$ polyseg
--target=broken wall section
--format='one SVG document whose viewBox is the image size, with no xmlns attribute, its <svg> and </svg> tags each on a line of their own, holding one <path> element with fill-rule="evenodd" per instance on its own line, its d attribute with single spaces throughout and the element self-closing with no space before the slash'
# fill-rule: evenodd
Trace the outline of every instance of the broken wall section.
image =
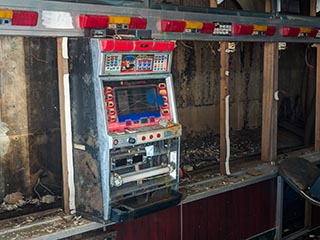
<svg viewBox="0 0 320 240">
<path fill-rule="evenodd" d="M 206 136 L 219 133 L 220 85 L 220 55 L 218 42 L 186 41 L 178 41 L 173 56 L 173 64 L 172 71 L 175 89 L 179 120 L 183 126 L 183 138 L 199 136 Z M 231 129 L 235 130 L 257 128 L 261 127 L 262 109 L 262 88 L 263 66 L 263 43 L 238 43 L 236 47 L 236 52 L 230 54 L 230 123 Z"/>
<path fill-rule="evenodd" d="M 61 166 L 60 128 L 59 115 L 58 89 L 56 55 L 56 40 L 51 38 L 0 37 L 0 115 L 2 126 L 6 126 L 8 131 L 4 134 L 0 132 L 0 137 L 2 141 L 0 147 L 1 151 L 0 160 L 0 202 L 7 193 L 20 192 L 24 195 L 34 195 L 33 187 L 39 177 L 43 177 L 43 181 L 51 188 L 61 190 L 61 183 L 62 179 Z M 9 140 L 7 149 L 6 147 L 5 136 Z"/>
</svg>

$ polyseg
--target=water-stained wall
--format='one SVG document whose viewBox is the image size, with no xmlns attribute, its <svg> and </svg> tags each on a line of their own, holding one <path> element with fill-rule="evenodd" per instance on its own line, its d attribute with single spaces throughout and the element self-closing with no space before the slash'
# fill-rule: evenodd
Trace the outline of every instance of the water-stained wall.
<svg viewBox="0 0 320 240">
<path fill-rule="evenodd" d="M 177 102 L 179 120 L 183 125 L 184 137 L 192 136 L 213 134 L 219 132 L 220 86 L 220 63 L 219 42 L 184 41 L 178 41 L 177 46 L 174 52 L 172 73 L 174 79 Z M 259 43 L 238 43 L 235 52 L 230 54 L 230 123 L 232 129 L 253 128 L 261 126 L 262 74 L 263 72 L 263 44 Z"/>
<path fill-rule="evenodd" d="M 0 146 L 1 150 L 0 159 L 0 202 L 6 193 L 21 192 L 25 195 L 29 195 L 33 193 L 33 188 L 39 176 L 46 174 L 46 179 L 52 188 L 61 188 L 61 166 L 60 133 L 57 71 L 56 56 L 56 40 L 51 38 L 0 37 L 0 122 L 1 126 L 0 139 Z"/>
</svg>

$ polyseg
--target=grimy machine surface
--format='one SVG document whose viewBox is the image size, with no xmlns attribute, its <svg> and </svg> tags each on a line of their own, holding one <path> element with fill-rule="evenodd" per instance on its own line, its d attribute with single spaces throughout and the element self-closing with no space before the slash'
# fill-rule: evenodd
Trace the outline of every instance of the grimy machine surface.
<svg viewBox="0 0 320 240">
<path fill-rule="evenodd" d="M 76 205 L 78 212 L 93 219 L 102 220 L 111 220 L 117 222 L 131 219 L 178 204 L 182 195 L 177 191 L 179 176 L 179 151 L 181 131 L 181 125 L 178 123 L 172 77 L 170 73 L 172 57 L 175 41 L 96 39 L 92 38 L 84 39 L 69 39 L 71 104 L 72 113 L 73 131 Z"/>
</svg>

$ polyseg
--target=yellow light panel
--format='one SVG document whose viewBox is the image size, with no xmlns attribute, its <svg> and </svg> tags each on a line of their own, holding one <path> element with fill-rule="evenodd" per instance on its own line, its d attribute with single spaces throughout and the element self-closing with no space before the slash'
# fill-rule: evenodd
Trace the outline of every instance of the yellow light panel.
<svg viewBox="0 0 320 240">
<path fill-rule="evenodd" d="M 7 19 L 12 19 L 13 17 L 13 11 L 11 10 L 6 10 L 0 9 L 0 18 Z"/>
<path fill-rule="evenodd" d="M 203 25 L 203 23 L 201 22 L 194 22 L 186 21 L 186 29 L 202 29 Z"/>
<path fill-rule="evenodd" d="M 112 24 L 130 24 L 130 17 L 124 16 L 109 16 L 109 23 Z"/>
<path fill-rule="evenodd" d="M 300 29 L 300 33 L 310 33 L 311 32 L 311 28 L 305 28 L 301 27 Z"/>
<path fill-rule="evenodd" d="M 267 31 L 267 26 L 263 25 L 254 25 L 254 31 L 264 32 Z"/>
</svg>

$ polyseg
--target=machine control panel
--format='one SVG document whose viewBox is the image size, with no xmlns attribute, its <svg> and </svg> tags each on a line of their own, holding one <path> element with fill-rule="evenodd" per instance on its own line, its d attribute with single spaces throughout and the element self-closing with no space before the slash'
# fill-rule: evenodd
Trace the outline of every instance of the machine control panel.
<svg viewBox="0 0 320 240">
<path fill-rule="evenodd" d="M 156 126 L 151 129 L 150 128 L 147 132 L 144 128 L 135 130 L 129 129 L 125 131 L 118 131 L 111 134 L 109 135 L 112 137 L 113 141 L 113 148 L 125 147 L 137 144 L 142 144 L 163 140 L 173 138 L 180 137 L 182 133 L 182 128 L 180 124 L 177 124 L 164 128 L 160 126 Z"/>
<path fill-rule="evenodd" d="M 169 72 L 169 54 L 165 53 L 145 54 L 130 54 L 112 53 L 104 54 L 104 67 L 101 74 L 119 74 L 142 73 L 153 73 Z"/>
</svg>

